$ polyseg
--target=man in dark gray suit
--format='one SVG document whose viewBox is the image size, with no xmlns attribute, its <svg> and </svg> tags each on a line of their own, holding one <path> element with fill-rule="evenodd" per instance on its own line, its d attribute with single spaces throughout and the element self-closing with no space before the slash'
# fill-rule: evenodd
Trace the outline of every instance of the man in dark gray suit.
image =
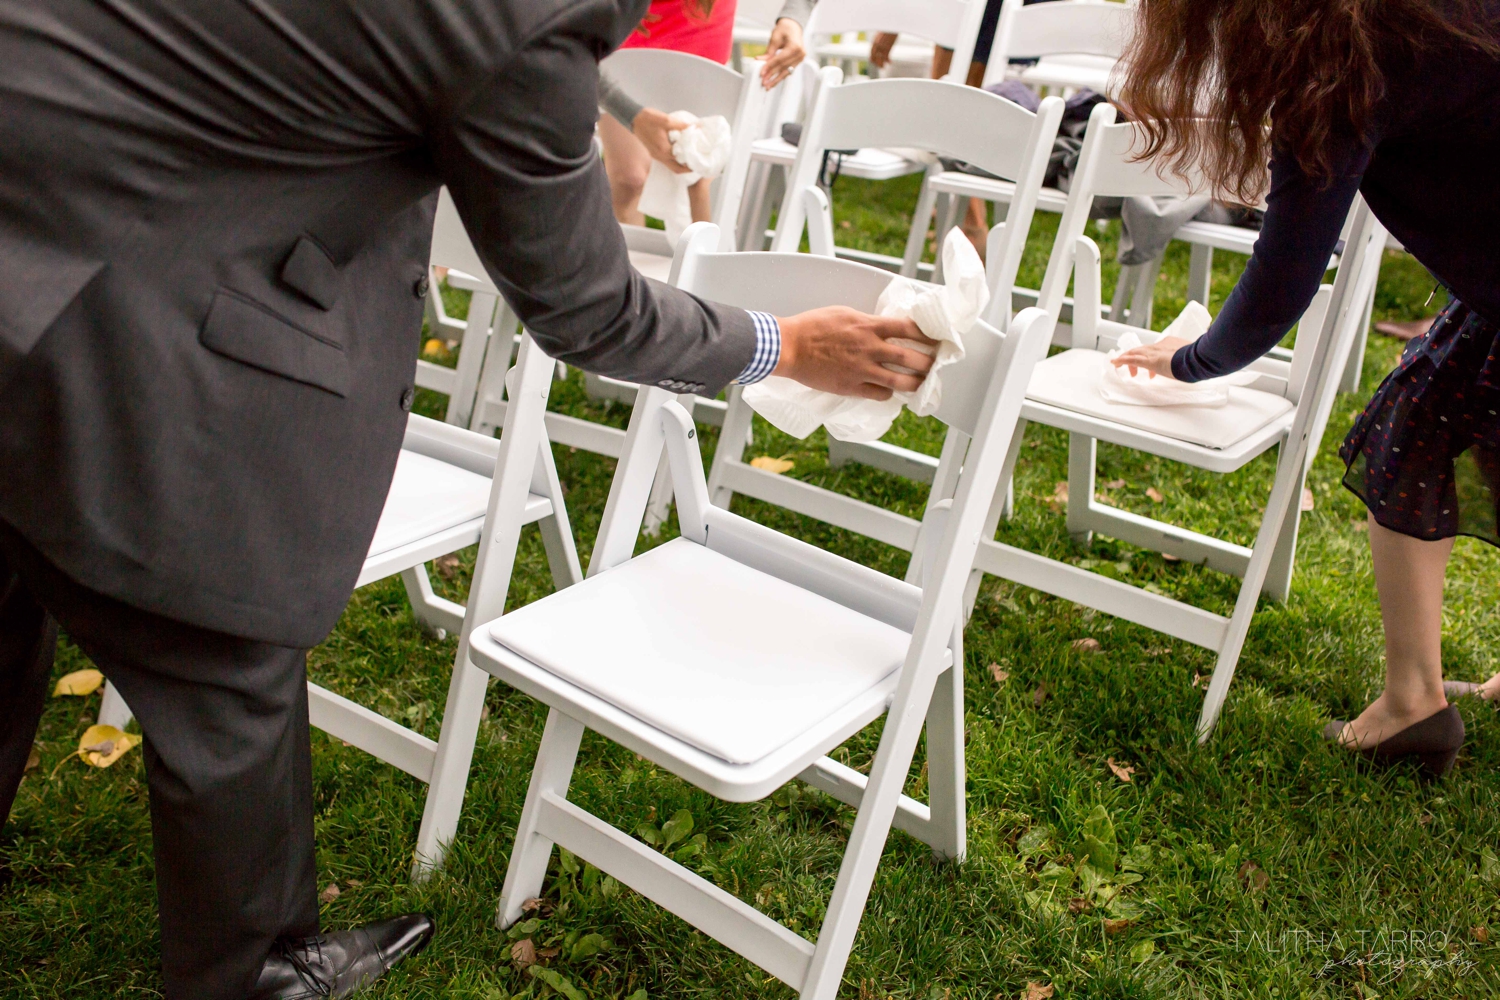
<svg viewBox="0 0 1500 1000">
<path fill-rule="evenodd" d="M 304 652 L 328 634 L 344 607 L 382 509 L 411 403 L 435 191 L 446 183 L 493 278 L 546 351 L 588 371 L 709 394 L 774 371 L 825 389 L 880 398 L 919 382 L 883 364 L 925 371 L 929 360 L 886 340 L 920 337 L 912 324 L 830 309 L 779 319 L 712 304 L 644 279 L 630 268 L 592 140 L 598 63 L 645 13 L 638 0 L 0 0 L 0 822 L 8 815 L 42 708 L 58 622 L 121 690 L 142 723 L 150 788 L 166 990 L 169 998 L 342 995 L 368 982 L 429 938 L 432 924 L 418 914 L 349 932 L 318 934 Z"/>
</svg>

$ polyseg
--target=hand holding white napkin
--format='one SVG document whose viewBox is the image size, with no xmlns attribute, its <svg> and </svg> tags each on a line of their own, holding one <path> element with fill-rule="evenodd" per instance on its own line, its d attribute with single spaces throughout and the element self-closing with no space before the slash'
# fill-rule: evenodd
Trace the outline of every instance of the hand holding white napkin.
<svg viewBox="0 0 1500 1000">
<path fill-rule="evenodd" d="M 1192 383 L 1156 376 L 1139 367 L 1133 375 L 1127 367 L 1106 363 L 1099 384 L 1099 396 L 1110 402 L 1147 406 L 1191 405 L 1221 408 L 1228 402 L 1228 386 L 1249 384 L 1258 377 L 1252 372 L 1240 372 Z M 1201 303 L 1192 300 L 1160 336 L 1193 342 L 1208 330 L 1213 318 Z M 1117 349 L 1106 354 L 1109 362 L 1125 351 L 1141 346 L 1142 339 L 1132 331 L 1119 336 Z"/>
<path fill-rule="evenodd" d="M 875 441 L 887 432 L 904 404 L 922 417 L 936 412 L 942 401 L 940 370 L 964 357 L 962 334 L 968 332 L 990 300 L 983 265 L 969 240 L 956 228 L 950 231 L 943 246 L 943 267 L 946 285 L 938 286 L 897 277 L 888 284 L 877 302 L 876 315 L 912 319 L 925 336 L 940 342 L 936 347 L 905 340 L 891 341 L 934 357 L 934 364 L 915 393 L 895 393 L 885 401 L 843 396 L 810 388 L 790 379 L 772 376 L 745 388 L 743 398 L 755 411 L 785 433 L 804 439 L 821 424 L 836 439 L 851 442 Z"/>
<path fill-rule="evenodd" d="M 690 171 L 686 173 L 675 173 L 658 161 L 652 161 L 639 204 L 640 209 L 644 214 L 664 220 L 669 241 L 675 246 L 682 231 L 692 222 L 687 189 L 703 178 L 716 179 L 726 167 L 732 144 L 731 130 L 726 118 L 718 115 L 702 119 L 688 111 L 674 111 L 668 117 L 688 124 L 686 129 L 668 131 L 674 159 Z"/>
</svg>

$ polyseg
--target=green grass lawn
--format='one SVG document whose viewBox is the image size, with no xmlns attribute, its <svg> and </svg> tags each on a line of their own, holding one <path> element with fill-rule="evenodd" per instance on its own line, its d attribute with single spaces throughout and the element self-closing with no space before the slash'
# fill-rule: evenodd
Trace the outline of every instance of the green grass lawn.
<svg viewBox="0 0 1500 1000">
<path fill-rule="evenodd" d="M 1260 607 L 1218 732 L 1206 748 L 1191 739 L 1211 654 L 1074 604 L 988 579 L 966 635 L 969 855 L 965 864 L 935 864 L 924 845 L 893 831 L 849 963 L 841 997 L 940 1000 L 1023 997 L 1029 983 L 1053 986 L 1055 998 L 1485 998 L 1499 996 L 1500 864 L 1496 859 L 1500 726 L 1488 707 L 1465 705 L 1470 741 L 1448 780 L 1424 788 L 1409 769 L 1374 773 L 1319 741 L 1321 720 L 1358 711 L 1382 686 L 1382 644 L 1361 505 L 1339 486 L 1338 439 L 1400 352 L 1397 343 L 1372 335 L 1361 393 L 1339 399 L 1310 482 L 1317 507 L 1304 517 L 1292 599 Z M 341 890 L 323 909 L 327 928 L 420 908 L 437 917 L 436 942 L 369 993 L 370 997 L 498 1000 L 557 992 L 511 961 L 512 935 L 494 929 L 494 911 L 545 712 L 525 696 L 492 684 L 460 830 L 443 873 L 417 887 L 407 877 L 425 789 L 419 782 L 317 732 L 313 736 L 320 880 Z M 51 700 L 39 736 L 40 765 L 25 778 L 11 822 L 0 833 L 0 997 L 150 997 L 161 990 L 146 790 L 139 749 L 102 772 L 69 757 L 98 710 L 98 695 Z M 754 805 L 722 804 L 627 752 L 588 736 L 572 790 L 579 803 L 631 831 L 688 810 L 703 847 L 687 864 L 804 934 L 816 933 L 852 821 L 852 810 L 795 784 Z M 555 859 L 540 918 L 524 927 L 554 981 L 591 998 L 789 998 L 793 992 L 662 910 L 570 858 Z M 429 640 L 416 628 L 397 579 L 358 591 L 335 632 L 311 656 L 311 674 L 322 684 L 436 737 L 455 642 Z M 1033 427 L 1018 471 L 1016 519 L 1001 526 L 1002 539 L 1228 613 L 1237 581 L 1101 538 L 1088 553 L 1071 548 L 1052 491 L 1067 476 L 1064 434 Z M 1249 543 L 1274 472 L 1271 455 L 1226 478 L 1102 445 L 1099 481 L 1123 480 L 1110 502 Z M 1444 650 L 1449 677 L 1478 680 L 1496 669 L 1500 564 L 1491 548 L 1460 538 L 1450 574 Z M 753 454 L 791 457 L 792 475 L 918 515 L 926 488 L 857 466 L 829 469 L 822 432 L 798 442 L 757 423 Z M 843 178 L 835 191 L 841 241 L 899 254 L 916 180 L 871 185 Z M 561 446 L 555 450 L 581 555 L 587 560 L 615 463 Z M 742 497 L 734 510 L 892 574 L 905 571 L 906 554 Z M 1376 318 L 1422 316 L 1432 280 L 1410 257 L 1390 253 L 1382 273 Z M 516 566 L 511 607 L 552 590 L 539 537 L 528 528 Z M 1165 264 L 1154 315 L 1160 328 L 1183 306 L 1187 248 L 1174 244 Z M 577 374 L 554 388 L 554 407 L 623 425 L 627 409 L 588 401 Z M 936 454 L 941 428 L 905 414 L 891 439 Z M 1040 214 L 1021 284 L 1037 286 L 1056 219 Z M 837 752 L 854 767 L 868 764 L 879 736 L 870 730 Z M 1214 289 L 1216 311 L 1244 263 L 1220 253 Z M 439 586 L 461 599 L 473 552 Z M 1099 235 L 1111 290 L 1116 224 Z M 1084 831 L 1106 841 L 1101 806 L 1119 849 L 1084 848 Z M 1104 886 L 1077 874 L 1086 855 L 1107 872 Z M 85 664 L 65 642 L 58 674 Z M 915 795 L 926 784 L 920 754 L 909 781 Z M 1113 776 L 1108 761 L 1135 768 L 1129 784 Z M 439 414 L 443 400 L 424 393 L 422 412 Z M 1092 637 L 1100 652 L 1079 653 L 1073 641 Z"/>
</svg>

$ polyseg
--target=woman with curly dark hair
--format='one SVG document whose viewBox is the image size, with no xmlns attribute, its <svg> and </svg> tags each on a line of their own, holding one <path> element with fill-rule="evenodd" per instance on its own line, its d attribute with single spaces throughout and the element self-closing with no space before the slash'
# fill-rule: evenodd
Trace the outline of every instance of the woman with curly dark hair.
<svg viewBox="0 0 1500 1000">
<path fill-rule="evenodd" d="M 1245 273 L 1207 334 L 1191 345 L 1168 338 L 1124 354 L 1115 362 L 1190 382 L 1238 370 L 1277 344 L 1312 299 L 1357 190 L 1381 221 L 1448 291 L 1449 304 L 1379 388 L 1344 442 L 1345 483 L 1368 507 L 1370 542 L 1386 638 L 1386 689 L 1358 718 L 1330 723 L 1327 738 L 1377 758 L 1415 757 L 1431 775 L 1446 773 L 1464 740 L 1462 719 L 1447 700 L 1441 670 L 1441 605 L 1446 565 L 1455 535 L 1466 534 L 1500 545 L 1500 191 L 1500 0 L 1142 0 L 1120 101 L 1143 126 L 1149 140 L 1143 152 L 1179 169 L 1193 163 L 1226 195 L 1253 203 L 1270 177 L 1264 228 Z M 1479 691 L 1500 694 L 1500 674 Z"/>
</svg>

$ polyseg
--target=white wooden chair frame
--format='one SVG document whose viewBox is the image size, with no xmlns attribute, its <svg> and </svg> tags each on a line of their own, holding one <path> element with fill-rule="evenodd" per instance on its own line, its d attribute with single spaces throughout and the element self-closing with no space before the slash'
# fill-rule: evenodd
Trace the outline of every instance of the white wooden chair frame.
<svg viewBox="0 0 1500 1000">
<path fill-rule="evenodd" d="M 850 71 L 840 75 L 853 78 L 852 62 L 868 60 L 870 40 L 833 42 L 832 36 L 857 37 L 858 33 L 893 32 L 906 36 L 915 36 L 954 49 L 947 80 L 962 84 L 967 76 L 985 5 L 984 0 L 819 0 L 805 29 L 808 50 L 818 58 L 846 63 Z M 799 192 L 803 188 L 790 179 L 800 149 L 783 140 L 778 133 L 754 143 L 744 218 L 736 245 L 743 249 L 762 249 L 771 213 L 784 203 L 794 201 L 785 197 L 785 192 Z M 922 171 L 927 164 L 877 147 L 850 147 L 860 151 L 841 160 L 840 175 L 869 180 L 888 180 Z M 891 257 L 839 247 L 839 255 L 895 270 L 900 264 Z M 803 69 L 807 109 L 814 107 L 820 80 L 828 77 L 805 63 Z"/>
<path fill-rule="evenodd" d="M 468 635 L 473 622 L 492 618 L 503 612 L 522 526 L 537 523 L 556 587 L 563 588 L 581 580 L 582 574 L 552 454 L 542 423 L 555 364 L 524 336 L 511 382 L 517 397 L 528 402 L 508 412 L 501 439 L 411 414 L 401 448 L 492 480 L 487 510 L 482 516 L 444 525 L 431 533 L 366 559 L 355 584 L 356 589 L 399 573 L 418 623 L 438 637 L 453 633 L 460 638 L 437 742 L 309 680 L 308 684 L 310 724 L 429 784 L 414 857 L 413 878 L 421 878 L 440 864 L 457 827 L 489 677 L 469 662 Z M 466 607 L 434 593 L 425 563 L 478 543 L 479 551 Z M 433 258 L 441 266 L 457 266 L 452 247 L 468 242 L 455 216 L 437 221 Z M 133 714 L 111 684 L 106 687 L 99 720 L 124 728 Z"/>
<path fill-rule="evenodd" d="M 1283 601 L 1290 591 L 1303 484 L 1333 405 L 1338 379 L 1377 274 L 1384 231 L 1360 199 L 1353 209 L 1352 235 L 1333 287 L 1324 286 L 1302 318 L 1298 346 L 1289 362 L 1266 356 L 1249 367 L 1261 377 L 1249 387 L 1285 396 L 1296 405 L 1292 410 L 1224 450 L 1209 448 L 1027 398 L 1022 417 L 1070 432 L 1068 530 L 1076 542 L 1088 544 L 1092 531 L 1244 578 L 1233 613 L 1227 618 L 1179 601 L 993 540 L 1007 498 L 1003 491 L 995 497 L 968 594 L 972 602 L 983 571 L 1103 611 L 1214 651 L 1218 656 L 1196 732 L 1205 742 L 1216 724 L 1261 593 Z M 1269 503 L 1253 546 L 1248 548 L 1099 503 L 1094 499 L 1096 440 L 1104 440 L 1218 473 L 1233 472 L 1274 446 L 1280 450 Z M 1182 193 L 1183 182 L 1158 175 L 1153 164 L 1130 162 L 1137 138 L 1134 125 L 1114 125 L 1114 108 L 1103 104 L 1095 109 L 1041 293 L 1043 305 L 1059 303 L 1071 276 L 1075 282 L 1073 347 L 1110 350 L 1127 329 L 1149 341 L 1159 336 L 1101 318 L 1098 246 L 1082 234 L 1093 197 Z"/>
<path fill-rule="evenodd" d="M 871 691 L 760 761 L 735 766 L 701 751 L 506 649 L 481 625 L 473 634 L 476 663 L 550 707 L 498 909 L 497 922 L 502 929 L 520 918 L 524 902 L 540 893 L 553 844 L 562 845 L 788 983 L 806 1000 L 831 1000 L 836 994 L 889 831 L 893 825 L 929 843 L 939 857 L 962 858 L 965 848 L 962 690 L 962 596 L 990 496 L 999 484 L 1026 382 L 1050 339 L 1046 314 L 1033 309 L 1017 317 L 1007 337 L 976 326 L 972 358 L 954 366 L 940 414 L 974 440 L 954 498 L 929 513 L 927 572 L 921 590 L 709 505 L 692 419 L 666 392 L 651 387 L 639 396 L 589 571 L 593 576 L 630 561 L 661 452 L 668 453 L 684 538 L 912 634 L 903 668 Z M 590 728 L 726 801 L 755 801 L 796 776 L 859 810 L 822 929 L 813 943 L 567 799 L 583 729 Z M 800 312 L 814 298 L 806 285 L 744 280 L 745 268 L 761 279 L 812 272 L 828 287 L 818 304 L 840 301 L 868 311 L 889 276 L 859 265 L 802 255 L 708 253 L 717 237 L 707 227 L 685 236 L 678 256 L 683 288 L 741 305 Z M 888 716 L 869 778 L 828 758 L 827 753 L 883 714 Z M 925 723 L 930 805 L 900 793 Z"/>
<path fill-rule="evenodd" d="M 1050 97 L 1036 115 L 991 94 L 949 82 L 911 79 L 871 81 L 839 86 L 837 68 L 824 68 L 825 80 L 809 118 L 792 176 L 804 196 L 788 202 L 775 239 L 780 252 L 795 252 L 806 222 L 812 253 L 833 257 L 831 207 L 815 180 L 824 149 L 875 143 L 930 149 L 976 162 L 998 174 L 1016 177 L 1020 192 L 1008 220 L 990 232 L 987 275 L 993 297 L 985 319 L 1000 330 L 1009 322 L 1010 289 L 1024 252 L 1036 198 L 1062 112 L 1062 100 Z M 709 477 L 709 494 L 714 505 L 726 509 L 737 491 L 915 553 L 922 522 L 869 503 L 749 465 L 742 456 L 754 416 L 739 387 L 731 387 L 724 427 Z M 886 442 L 855 444 L 830 440 L 830 460 L 838 465 L 851 459 L 933 484 L 928 506 L 951 497 L 961 457 L 969 444 L 962 432 L 950 429 L 939 460 Z M 909 580 L 918 572 L 918 560 L 911 562 Z"/>
</svg>

